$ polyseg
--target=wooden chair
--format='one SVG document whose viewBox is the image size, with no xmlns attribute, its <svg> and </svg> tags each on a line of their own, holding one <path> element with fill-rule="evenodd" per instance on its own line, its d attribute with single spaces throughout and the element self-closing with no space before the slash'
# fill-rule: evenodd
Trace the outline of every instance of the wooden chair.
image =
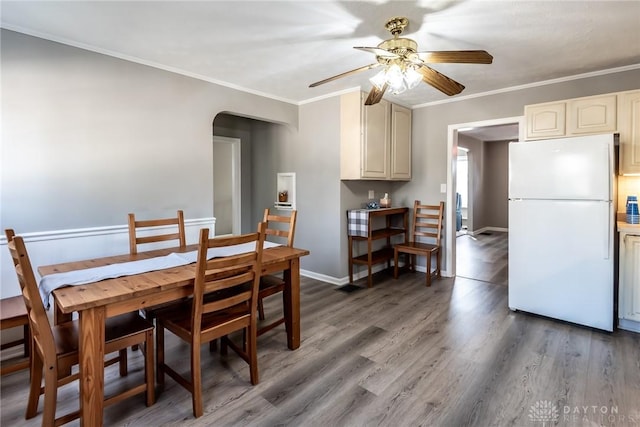
<svg viewBox="0 0 640 427">
<path fill-rule="evenodd" d="M 129 234 L 130 254 L 137 254 L 138 245 L 175 240 L 177 240 L 179 247 L 186 247 L 186 236 L 184 222 L 184 215 L 182 210 L 178 210 L 175 218 L 156 219 L 144 220 L 136 220 L 134 213 L 128 213 L 128 226 Z M 172 232 L 168 233 L 148 235 L 146 232 L 144 236 L 139 237 L 137 232 L 154 227 L 164 226 L 175 225 L 176 229 Z M 142 309 L 141 312 L 147 320 L 152 321 L 155 317 L 157 311 L 173 304 L 174 303 L 168 303 Z"/>
<path fill-rule="evenodd" d="M 180 248 L 186 246 L 186 238 L 184 222 L 184 215 L 182 210 L 178 210 L 176 218 L 155 219 L 147 220 L 136 220 L 134 213 L 128 213 L 129 242 L 131 254 L 137 254 L 138 245 L 165 241 L 178 240 Z M 150 227 L 168 226 L 170 225 L 176 225 L 177 229 L 172 233 L 148 235 L 138 237 L 138 231 L 151 228 Z"/>
<path fill-rule="evenodd" d="M 3 350 L 18 346 L 24 346 L 23 356 L 17 360 L 13 360 L 7 363 L 3 363 L 0 369 L 0 376 L 29 368 L 30 362 L 31 342 L 29 325 L 29 321 L 25 304 L 21 295 L 0 299 L 0 329 L 3 330 L 22 326 L 23 330 L 23 338 L 2 344 L 1 349 Z"/>
<path fill-rule="evenodd" d="M 400 252 L 408 255 L 408 265 L 410 270 L 414 270 L 416 255 L 426 256 L 426 286 L 430 286 L 432 277 L 431 270 L 431 257 L 436 254 L 436 268 L 434 272 L 435 277 L 441 277 L 441 244 L 442 228 L 444 212 L 444 201 L 437 205 L 422 205 L 417 199 L 414 203 L 412 225 L 408 242 L 394 245 L 394 277 L 398 279 L 398 260 Z M 432 239 L 432 243 L 427 243 L 417 240 L 424 238 Z"/>
<path fill-rule="evenodd" d="M 25 304 L 21 295 L 0 299 L 0 330 L 8 329 L 23 326 L 23 338 L 5 343 L 1 345 L 0 349 L 3 350 L 17 346 L 22 345 L 24 349 L 24 353 L 22 358 L 3 364 L 0 368 L 0 375 L 3 375 L 29 368 L 30 364 L 31 340 L 29 325 L 29 321 Z M 16 232 L 12 229 L 5 230 L 7 242 L 12 241 Z M 14 259 L 14 267 L 16 262 Z"/>
<path fill-rule="evenodd" d="M 39 396 L 44 393 L 43 426 L 58 426 L 79 418 L 79 411 L 72 412 L 56 418 L 57 388 L 78 379 L 78 373 L 70 374 L 72 366 L 77 365 L 79 357 L 78 346 L 79 325 L 77 321 L 69 321 L 52 327 L 45 311 L 23 239 L 19 236 L 14 236 L 8 244 L 15 267 L 29 319 L 33 342 L 31 372 L 31 383 L 25 418 L 29 419 L 36 416 Z M 147 346 L 145 361 L 145 382 L 118 394 L 105 399 L 105 406 L 115 403 L 142 392 L 146 392 L 146 403 L 148 407 L 154 403 L 153 360 L 153 325 L 143 319 L 136 312 L 107 319 L 105 330 L 105 354 L 118 352 L 120 356 L 104 363 L 106 366 L 120 361 L 120 376 L 127 375 L 126 356 L 127 347 L 135 344 Z M 42 387 L 43 371 L 44 369 L 44 387 Z"/>
<path fill-rule="evenodd" d="M 267 224 L 267 228 L 265 232 L 267 236 L 273 236 L 277 239 L 285 241 L 287 246 L 293 247 L 297 214 L 296 210 L 292 211 L 290 216 L 282 216 L 271 214 L 269 208 L 266 208 L 264 212 L 263 221 Z M 282 276 L 269 275 L 261 278 L 258 300 L 259 320 L 265 320 L 263 301 L 264 298 L 278 293 L 282 293 L 283 299 L 283 308 L 288 306 L 284 302 L 284 291 L 285 283 Z M 260 327 L 258 331 L 258 337 L 279 325 L 285 323 L 284 313 L 282 316 L 266 325 Z"/>
<path fill-rule="evenodd" d="M 190 310 L 160 310 L 156 319 L 157 327 L 157 379 L 160 386 L 164 386 L 164 375 L 167 374 L 192 394 L 193 413 L 196 418 L 202 416 L 203 412 L 200 349 L 202 344 L 221 338 L 249 364 L 251 383 L 255 385 L 259 382 L 256 345 L 257 339 L 257 298 L 261 268 L 265 224 L 260 222 L 257 233 L 209 239 L 209 229 L 202 229 L 200 235 L 194 287 Z M 167 329 L 190 345 L 190 378 L 186 378 L 165 363 L 164 344 L 164 329 Z M 255 242 L 255 249 L 246 253 L 207 260 L 207 249 Z M 244 342 L 242 348 L 233 344 L 225 337 L 230 333 L 240 330 L 244 331 Z"/>
</svg>

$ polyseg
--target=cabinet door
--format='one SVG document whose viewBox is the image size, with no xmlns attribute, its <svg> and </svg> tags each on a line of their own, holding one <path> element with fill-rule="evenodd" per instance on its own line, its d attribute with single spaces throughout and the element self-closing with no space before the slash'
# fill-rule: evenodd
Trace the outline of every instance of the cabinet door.
<svg viewBox="0 0 640 427">
<path fill-rule="evenodd" d="M 411 180 L 411 137 L 412 113 L 410 109 L 392 104 L 391 109 L 391 173 L 390 178 L 400 180 Z"/>
<path fill-rule="evenodd" d="M 619 107 L 618 118 L 620 137 L 620 156 L 619 158 L 620 166 L 619 174 L 636 174 L 640 173 L 640 90 L 636 90 L 619 94 Z"/>
<path fill-rule="evenodd" d="M 525 106 L 526 128 L 526 140 L 548 138 L 565 136 L 566 131 L 565 127 L 566 109 L 566 102 L 551 103 L 531 105 Z"/>
<path fill-rule="evenodd" d="M 361 153 L 362 159 L 361 163 L 362 167 L 361 176 L 367 178 L 385 179 L 389 177 L 390 132 L 389 126 L 390 122 L 390 102 L 383 100 L 377 104 L 369 106 L 365 106 L 363 110 L 363 127 L 362 148 Z"/>
<path fill-rule="evenodd" d="M 582 98 L 568 101 L 567 107 L 568 109 L 567 135 L 576 135 L 612 132 L 616 131 L 617 126 L 616 115 L 616 95 L 609 95 L 605 96 L 601 96 Z"/>
<path fill-rule="evenodd" d="M 640 236 L 628 235 L 624 235 L 622 243 L 624 246 L 621 256 L 621 268 L 620 272 L 622 277 L 620 293 L 620 317 L 630 320 L 640 322 Z"/>
</svg>

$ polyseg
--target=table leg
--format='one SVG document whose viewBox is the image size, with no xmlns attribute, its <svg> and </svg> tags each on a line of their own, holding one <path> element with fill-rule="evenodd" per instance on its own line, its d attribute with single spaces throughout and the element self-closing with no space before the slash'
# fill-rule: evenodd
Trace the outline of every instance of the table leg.
<svg viewBox="0 0 640 427">
<path fill-rule="evenodd" d="M 99 427 L 103 425 L 104 383 L 104 356 L 105 334 L 105 308 L 99 308 L 88 309 L 80 312 L 79 362 L 80 384 L 80 415 L 81 425 L 87 427 Z"/>
<path fill-rule="evenodd" d="M 57 325 L 67 322 L 72 321 L 72 313 L 67 314 L 63 313 L 56 301 L 54 305 L 54 323 Z M 59 376 L 70 376 L 72 371 L 71 366 L 66 366 L 64 369 L 59 367 Z M 55 299 L 55 294 L 53 296 Z"/>
<path fill-rule="evenodd" d="M 297 258 L 290 261 L 289 269 L 284 271 L 284 277 L 286 285 L 285 290 L 285 320 L 287 324 L 287 340 L 288 348 L 292 350 L 299 348 L 300 344 L 300 272 L 299 259 Z"/>
</svg>

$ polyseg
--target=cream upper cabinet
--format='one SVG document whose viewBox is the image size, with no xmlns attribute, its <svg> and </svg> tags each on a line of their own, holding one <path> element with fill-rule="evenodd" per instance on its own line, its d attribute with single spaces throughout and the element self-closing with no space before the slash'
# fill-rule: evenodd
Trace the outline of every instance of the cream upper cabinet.
<svg viewBox="0 0 640 427">
<path fill-rule="evenodd" d="M 525 134 L 527 140 L 543 139 L 605 133 L 612 133 L 618 130 L 618 111 L 617 93 L 579 98 L 525 106 L 526 130 Z"/>
<path fill-rule="evenodd" d="M 390 103 L 383 99 L 379 103 L 369 106 L 362 106 L 362 144 L 361 148 L 362 164 L 361 177 L 373 179 L 387 179 L 390 174 Z"/>
<path fill-rule="evenodd" d="M 341 122 L 341 179 L 346 180 L 411 180 L 411 110 L 393 104 L 383 99 L 378 103 L 371 106 L 364 106 L 365 94 L 353 92 L 341 96 L 340 102 L 341 110 L 340 116 Z"/>
<path fill-rule="evenodd" d="M 620 137 L 619 174 L 640 174 L 640 90 L 633 91 L 623 92 L 618 95 L 618 128 Z"/>
<path fill-rule="evenodd" d="M 528 140 L 549 138 L 565 136 L 566 132 L 565 120 L 566 116 L 566 102 L 555 102 L 549 103 L 530 105 L 525 106 L 526 130 L 526 139 Z"/>
<path fill-rule="evenodd" d="M 577 135 L 601 133 L 614 132 L 617 130 L 616 113 L 617 106 L 615 93 L 610 95 L 587 97 L 567 101 L 567 135 Z"/>
<path fill-rule="evenodd" d="M 390 178 L 397 180 L 411 180 L 411 142 L 412 114 L 411 110 L 394 104 L 391 104 L 391 153 Z"/>
</svg>

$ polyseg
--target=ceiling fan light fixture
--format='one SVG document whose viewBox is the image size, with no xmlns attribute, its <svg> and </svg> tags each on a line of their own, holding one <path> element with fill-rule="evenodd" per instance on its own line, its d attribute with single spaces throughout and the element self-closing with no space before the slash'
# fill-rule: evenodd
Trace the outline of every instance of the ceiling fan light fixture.
<svg viewBox="0 0 640 427">
<path fill-rule="evenodd" d="M 404 74 L 400 66 L 396 64 L 391 64 L 388 68 L 385 75 L 387 83 L 389 86 L 392 93 L 396 94 L 404 92 L 406 88 L 404 80 Z"/>
<path fill-rule="evenodd" d="M 369 79 L 372 84 L 379 90 L 382 90 L 386 83 L 386 69 L 384 69 Z"/>
<path fill-rule="evenodd" d="M 345 72 L 311 84 L 310 88 L 374 68 L 383 67 L 381 71 L 369 79 L 373 86 L 366 100 L 364 105 L 373 105 L 379 102 L 387 90 L 394 95 L 400 94 L 415 88 L 422 82 L 431 86 L 449 96 L 457 95 L 464 90 L 465 86 L 428 66 L 433 63 L 451 63 L 492 64 L 493 56 L 483 50 L 431 51 L 418 51 L 418 45 L 414 40 L 400 36 L 410 21 L 404 17 L 394 17 L 389 20 L 385 27 L 393 37 L 380 43 L 375 47 L 355 47 L 355 49 L 375 54 L 377 62 L 369 65 Z"/>
<path fill-rule="evenodd" d="M 416 87 L 420 84 L 422 80 L 422 76 L 412 65 L 406 68 L 404 75 L 405 81 L 408 89 L 412 89 Z"/>
<path fill-rule="evenodd" d="M 379 90 L 383 90 L 386 84 L 389 89 L 389 92 L 393 94 L 400 94 L 419 85 L 422 80 L 422 75 L 412 66 L 407 66 L 403 68 L 399 65 L 394 63 L 389 65 L 384 69 L 369 79 L 372 84 Z"/>
</svg>

